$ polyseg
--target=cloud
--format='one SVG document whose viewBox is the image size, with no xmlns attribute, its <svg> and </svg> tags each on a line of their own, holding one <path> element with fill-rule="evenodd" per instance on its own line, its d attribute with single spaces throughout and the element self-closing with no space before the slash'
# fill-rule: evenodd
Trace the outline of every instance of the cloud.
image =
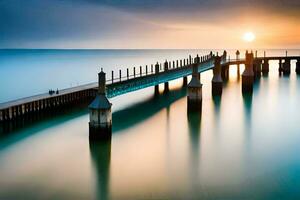
<svg viewBox="0 0 300 200">
<path fill-rule="evenodd" d="M 289 9 L 296 9 L 300 7 L 300 2 L 297 0 L 288 0 L 284 1 L 280 0 L 227 0 L 142 0 L 144 1 L 138 0 L 74 0 L 83 4 L 89 3 L 96 5 L 105 5 L 127 10 L 136 11 L 153 11 L 153 12 L 157 11 L 161 12 L 164 11 L 168 12 L 173 11 L 179 12 L 194 11 L 201 11 L 209 9 L 213 10 L 216 9 L 223 9 L 242 8 L 251 7 L 258 8 L 260 7 L 266 9 L 273 8 L 277 8 L 282 10 Z"/>
<path fill-rule="evenodd" d="M 112 37 L 116 37 L 134 32 L 131 28 L 136 27 L 147 29 L 139 20 L 127 13 L 105 6 L 95 6 L 88 4 L 74 4 L 69 1 L 43 0 L 45 1 L 35 0 L 27 0 L 26 2 L 21 0 L 0 1 L 0 47 L 12 43 L 17 44 L 28 43 L 28 41 L 41 41 L 70 40 L 89 40 L 97 38 L 108 39 Z"/>
<path fill-rule="evenodd" d="M 215 38 L 205 38 L 214 35 L 211 31 L 218 31 L 220 36 L 224 33 L 224 37 L 233 38 L 234 30 L 252 28 L 259 30 L 263 27 L 271 27 L 267 29 L 272 31 L 272 27 L 276 25 L 278 19 L 283 19 L 288 22 L 279 24 L 286 27 L 286 33 L 280 31 L 279 37 L 290 32 L 292 27 L 300 20 L 300 1 L 296 0 L 283 1 L 279 0 L 247 0 L 243 1 L 237 0 L 146 0 L 32 0 L 0 0 L 0 48 L 117 48 L 176 48 L 176 44 L 181 47 L 187 48 L 196 44 L 192 40 L 211 42 Z M 297 28 L 293 36 L 299 36 Z"/>
</svg>

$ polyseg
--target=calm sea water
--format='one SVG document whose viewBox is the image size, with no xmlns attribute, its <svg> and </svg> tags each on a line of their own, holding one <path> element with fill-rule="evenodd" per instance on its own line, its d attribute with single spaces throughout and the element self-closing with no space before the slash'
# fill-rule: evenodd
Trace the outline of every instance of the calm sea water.
<svg viewBox="0 0 300 200">
<path fill-rule="evenodd" d="M 211 70 L 200 75 L 203 86 L 202 114 L 187 114 L 186 96 L 186 88 L 182 88 L 182 79 L 170 82 L 171 91 L 166 94 L 161 93 L 159 97 L 154 97 L 154 88 L 149 88 L 111 99 L 113 106 L 113 136 L 111 142 L 101 143 L 90 143 L 88 139 L 88 109 L 80 109 L 58 117 L 39 122 L 9 134 L 1 135 L 0 140 L 0 199 L 300 199 L 300 113 L 298 108 L 300 100 L 300 80 L 294 71 L 296 62 L 292 62 L 292 74 L 287 77 L 278 75 L 278 63 L 271 61 L 269 76 L 256 80 L 253 94 L 243 96 L 241 92 L 241 81 L 237 73 L 237 66 L 232 66 L 230 70 L 230 78 L 224 85 L 222 97 L 215 99 L 211 97 Z M 204 53 L 209 51 L 185 50 L 95 50 L 91 51 L 23 50 L 0 50 L 0 102 L 44 92 L 51 88 L 62 88 L 96 81 L 100 66 L 107 71 L 134 66 L 149 64 L 166 59 L 186 58 L 189 54 Z M 284 55 L 284 50 L 272 50 L 267 53 L 273 55 Z M 290 54 L 299 55 L 299 51 L 293 50 Z"/>
</svg>

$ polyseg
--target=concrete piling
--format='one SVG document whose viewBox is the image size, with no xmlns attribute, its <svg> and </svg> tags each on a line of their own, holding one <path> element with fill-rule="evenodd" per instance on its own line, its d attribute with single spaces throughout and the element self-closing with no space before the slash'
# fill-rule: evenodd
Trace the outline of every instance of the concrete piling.
<svg viewBox="0 0 300 200">
<path fill-rule="evenodd" d="M 269 61 L 266 57 L 266 53 L 264 50 L 264 55 L 263 59 L 262 70 L 263 75 L 267 75 L 269 72 Z"/>
<path fill-rule="evenodd" d="M 245 69 L 242 75 L 242 92 L 245 93 L 253 92 L 254 73 L 253 70 L 253 53 L 248 53 L 248 51 L 246 51 L 246 54 Z"/>
<path fill-rule="evenodd" d="M 287 58 L 286 57 L 285 61 L 282 66 L 282 71 L 284 75 L 289 75 L 291 70 L 291 60 Z"/>
<path fill-rule="evenodd" d="M 201 113 L 202 107 L 202 84 L 201 84 L 199 79 L 198 76 L 197 66 L 194 66 L 193 69 L 192 79 L 188 85 L 187 105 L 188 112 L 200 111 Z"/>
<path fill-rule="evenodd" d="M 212 88 L 212 95 L 214 96 L 218 96 L 222 94 L 222 83 L 223 83 L 221 75 L 221 57 L 217 56 L 215 56 L 215 59 L 213 71 Z"/>
<path fill-rule="evenodd" d="M 262 60 L 255 58 L 257 59 L 254 59 L 253 65 L 253 69 L 254 75 L 255 77 L 259 77 L 261 76 L 262 68 Z M 256 53 L 257 54 L 257 50 Z M 257 57 L 257 55 L 255 56 Z"/>
<path fill-rule="evenodd" d="M 105 93 L 106 93 L 106 81 L 105 74 L 102 70 L 98 75 L 99 82 L 98 91 L 96 97 L 93 102 L 89 105 L 89 113 L 90 117 L 89 128 L 89 136 L 90 140 L 96 140 L 109 139 L 111 138 L 112 124 L 112 120 L 111 105 L 112 105 L 108 100 Z"/>
<path fill-rule="evenodd" d="M 283 70 L 283 66 L 282 59 L 279 59 L 279 64 L 278 71 L 280 75 Z"/>
</svg>

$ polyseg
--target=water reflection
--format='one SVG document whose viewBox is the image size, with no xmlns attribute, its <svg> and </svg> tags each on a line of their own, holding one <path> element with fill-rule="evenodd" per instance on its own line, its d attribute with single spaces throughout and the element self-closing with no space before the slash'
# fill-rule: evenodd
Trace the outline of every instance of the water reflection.
<svg viewBox="0 0 300 200">
<path fill-rule="evenodd" d="M 214 108 L 214 109 L 216 116 L 219 116 L 220 112 L 221 102 L 222 96 L 214 96 L 212 97 Z"/>
<path fill-rule="evenodd" d="M 35 127 L 40 124 L 42 123 L 51 121 L 56 122 L 55 124 L 61 123 L 65 120 L 71 119 L 84 114 L 87 113 L 87 107 L 89 104 L 91 100 L 89 98 L 89 100 L 79 103 L 76 104 L 76 106 L 70 105 L 40 112 L 33 113 L 28 115 L 21 116 L 11 121 L 0 122 L 0 138 L 5 135 L 14 133 L 20 131 L 21 129 Z"/>
<path fill-rule="evenodd" d="M 94 176 L 96 180 L 95 186 L 97 187 L 95 188 L 96 194 L 96 199 L 103 200 L 109 199 L 109 188 L 110 172 L 111 150 L 111 140 L 107 140 L 109 141 L 104 141 L 100 142 L 90 141 L 89 144 L 92 163 L 94 172 Z"/>
<path fill-rule="evenodd" d="M 135 124 L 139 123 L 152 116 L 159 111 L 164 108 L 167 107 L 174 102 L 183 97 L 186 95 L 186 87 L 182 87 L 178 89 L 171 90 L 167 93 L 158 94 L 154 94 L 151 98 L 119 111 L 114 112 L 113 115 L 113 132 L 116 132 L 121 130 L 124 129 L 132 127 Z"/>
<path fill-rule="evenodd" d="M 55 122 L 51 120 L 43 125 L 18 131 L 21 135 L 26 133 L 33 135 L 4 149 L 0 149 L 0 199 L 17 199 L 21 194 L 28 199 L 41 199 L 46 196 L 50 199 L 126 199 L 278 199 L 278 195 L 284 199 L 295 199 L 299 198 L 300 173 L 299 144 L 300 138 L 298 121 L 300 116 L 297 110 L 300 94 L 298 89 L 300 85 L 298 77 L 294 74 L 289 77 L 278 78 L 277 65 L 267 78 L 263 77 L 254 82 L 253 94 L 242 94 L 241 85 L 234 76 L 236 72 L 230 74 L 230 80 L 221 97 L 211 97 L 211 74 L 203 75 L 203 102 L 202 113 L 191 113 L 186 116 L 186 88 L 172 90 L 168 93 L 153 97 L 122 110 L 114 112 L 114 131 L 111 143 L 88 143 L 88 134 L 87 129 L 88 117 L 87 113 L 73 120 L 68 120 L 69 115 Z M 119 97 L 114 105 L 122 103 Z M 129 96 L 124 96 L 125 100 L 130 101 Z"/>
<path fill-rule="evenodd" d="M 189 166 L 190 166 L 188 170 L 189 176 L 189 180 L 191 180 L 190 184 L 190 188 L 191 192 L 196 193 L 199 186 L 199 181 L 200 177 L 199 173 L 200 165 L 200 149 L 201 123 L 201 119 L 202 113 L 189 113 L 188 116 L 188 121 L 189 139 L 190 147 Z"/>
<path fill-rule="evenodd" d="M 32 121 L 30 124 L 25 118 L 23 119 L 18 119 L 22 121 L 15 121 L 2 124 L 1 125 L 3 128 L 2 132 L 0 132 L 0 150 L 10 145 L 19 142 L 17 141 L 21 141 L 26 138 L 42 131 L 49 128 L 54 127 L 67 122 L 81 116 L 85 115 L 88 111 L 86 107 L 81 107 L 70 110 L 68 110 L 67 113 L 63 111 L 59 113 L 50 113 L 43 115 L 43 117 L 37 119 L 37 121 Z M 21 126 L 18 126 L 13 123 L 16 123 Z M 25 123 L 20 123 L 22 122 L 27 122 Z"/>
<path fill-rule="evenodd" d="M 244 120 L 245 124 L 245 129 L 243 129 L 247 132 L 252 132 L 248 129 L 251 128 L 251 117 L 252 105 L 253 93 L 251 92 L 249 93 L 242 93 L 243 100 L 244 106 L 244 116 L 245 116 Z"/>
</svg>

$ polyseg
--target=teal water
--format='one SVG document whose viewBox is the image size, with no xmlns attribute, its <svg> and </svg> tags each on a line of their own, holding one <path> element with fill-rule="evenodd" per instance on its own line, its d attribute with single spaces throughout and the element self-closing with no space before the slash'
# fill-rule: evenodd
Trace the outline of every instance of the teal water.
<svg viewBox="0 0 300 200">
<path fill-rule="evenodd" d="M 230 70 L 230 78 L 224 85 L 222 97 L 214 100 L 211 95 L 211 85 L 212 71 L 202 73 L 203 93 L 202 113 L 188 115 L 186 107 L 186 88 L 182 88 L 182 79 L 170 82 L 171 91 L 164 95 L 162 85 L 160 96 L 154 98 L 154 88 L 149 88 L 111 99 L 113 106 L 113 134 L 111 142 L 101 143 L 90 143 L 88 139 L 88 112 L 85 108 L 74 111 L 56 118 L 44 120 L 0 137 L 0 199 L 298 199 L 300 195 L 300 159 L 298 155 L 300 150 L 300 114 L 298 110 L 300 99 L 300 80 L 294 71 L 296 62 L 292 62 L 292 74 L 287 77 L 278 75 L 278 63 L 271 61 L 269 76 L 256 80 L 253 94 L 243 96 L 241 92 L 241 81 L 237 73 L 237 66 L 232 66 Z M 30 92 L 39 92 L 49 87 L 40 76 L 35 79 L 42 82 L 37 85 L 32 84 L 33 79 L 21 79 L 16 82 L 0 73 L 2 83 L 9 84 L 18 89 L 10 94 L 1 83 L 1 100 L 24 95 Z M 15 56 L 31 57 L 32 52 L 19 53 L 1 59 L 1 72 L 23 70 L 18 76 L 30 75 L 36 72 L 28 60 L 23 68 L 10 63 L 22 63 Z M 141 64 L 148 64 L 152 53 L 158 54 L 163 62 L 164 55 L 186 57 L 185 50 L 156 52 L 147 52 L 144 63 L 141 51 L 130 58 L 119 56 L 121 60 L 127 60 L 129 65 L 138 56 Z M 80 69 L 78 73 L 73 68 L 73 73 L 83 82 L 94 81 L 97 67 L 91 65 L 91 70 Z M 62 75 L 69 71 L 61 67 L 61 76 L 48 81 L 61 87 L 67 86 L 71 79 Z M 90 65 L 82 61 L 78 62 L 81 53 L 76 52 L 72 61 L 66 59 L 68 63 L 77 63 L 77 67 Z M 82 56 L 99 58 L 84 51 Z M 22 91 L 26 81 L 31 82 L 32 88 L 28 86 Z M 277 54 L 285 52 L 278 50 L 271 53 Z M 69 57 L 64 52 L 61 57 Z M 57 64 L 48 66 L 65 66 Z M 107 70 L 112 69 L 107 65 Z"/>
</svg>

